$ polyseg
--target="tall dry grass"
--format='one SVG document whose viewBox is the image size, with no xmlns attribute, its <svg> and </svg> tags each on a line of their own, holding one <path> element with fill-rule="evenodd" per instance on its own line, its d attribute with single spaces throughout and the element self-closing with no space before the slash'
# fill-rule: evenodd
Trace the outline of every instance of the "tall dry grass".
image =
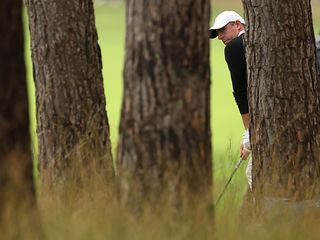
<svg viewBox="0 0 320 240">
<path fill-rule="evenodd" d="M 242 204 L 237 192 L 242 190 L 237 188 L 236 182 L 231 185 L 221 203 L 214 211 L 215 215 L 214 219 L 210 218 L 210 209 L 203 202 L 199 201 L 190 208 L 186 207 L 174 206 L 168 200 L 169 196 L 166 191 L 155 192 L 152 204 L 141 198 L 142 207 L 139 212 L 133 211 L 119 204 L 119 196 L 117 192 L 117 185 L 108 185 L 98 177 L 93 178 L 85 184 L 78 185 L 76 181 L 72 184 L 67 184 L 63 192 L 69 194 L 60 194 L 49 189 L 45 189 L 40 184 L 40 191 L 38 199 L 40 216 L 45 239 L 52 240 L 60 239 L 95 240 L 105 239 L 124 240 L 163 240 L 170 239 L 174 240 L 213 239 L 319 239 L 320 216 L 316 210 L 320 208 L 310 203 L 292 203 L 284 201 L 267 201 L 260 210 L 264 211 L 260 216 L 256 216 L 249 211 L 240 207 Z M 78 166 L 73 174 L 86 176 L 87 172 L 81 173 Z M 26 234 L 22 239 L 33 239 Z M 185 195 L 185 199 L 193 197 Z M 215 186 L 221 188 L 223 186 Z"/>
</svg>

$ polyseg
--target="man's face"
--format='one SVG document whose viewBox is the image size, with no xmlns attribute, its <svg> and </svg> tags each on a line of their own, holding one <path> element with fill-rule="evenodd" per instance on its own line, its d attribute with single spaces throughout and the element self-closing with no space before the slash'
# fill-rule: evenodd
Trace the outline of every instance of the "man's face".
<svg viewBox="0 0 320 240">
<path fill-rule="evenodd" d="M 233 39 L 237 37 L 241 29 L 241 23 L 239 22 L 230 22 L 222 28 L 216 30 L 216 31 L 218 35 L 218 39 L 222 41 L 225 45 Z"/>
</svg>

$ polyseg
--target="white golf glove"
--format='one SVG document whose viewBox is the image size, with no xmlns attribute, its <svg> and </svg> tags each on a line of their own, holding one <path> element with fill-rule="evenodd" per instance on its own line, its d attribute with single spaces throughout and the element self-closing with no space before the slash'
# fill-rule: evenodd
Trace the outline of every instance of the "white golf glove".
<svg viewBox="0 0 320 240">
<path fill-rule="evenodd" d="M 251 151 L 250 140 L 250 138 L 249 129 L 245 129 L 244 134 L 243 132 L 242 142 L 243 146 L 246 150 Z"/>
</svg>

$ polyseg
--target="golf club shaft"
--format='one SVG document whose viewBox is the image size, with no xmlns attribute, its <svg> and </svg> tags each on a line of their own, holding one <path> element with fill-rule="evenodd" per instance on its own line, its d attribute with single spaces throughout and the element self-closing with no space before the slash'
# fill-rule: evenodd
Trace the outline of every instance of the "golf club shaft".
<svg viewBox="0 0 320 240">
<path fill-rule="evenodd" d="M 224 194 L 224 193 L 226 190 L 233 177 L 237 170 L 240 166 L 243 160 L 244 159 L 240 158 L 235 166 L 235 167 L 230 177 L 223 190 L 219 196 L 215 204 L 215 208 L 217 206 L 220 200 Z"/>
</svg>

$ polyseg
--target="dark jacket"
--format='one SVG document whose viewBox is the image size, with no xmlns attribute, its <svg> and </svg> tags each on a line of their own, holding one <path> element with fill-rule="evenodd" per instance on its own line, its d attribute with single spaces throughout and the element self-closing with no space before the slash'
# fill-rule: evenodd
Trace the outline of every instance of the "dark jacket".
<svg viewBox="0 0 320 240">
<path fill-rule="evenodd" d="M 247 87 L 247 71 L 246 66 L 245 51 L 243 42 L 243 38 L 244 34 L 243 34 L 238 37 L 232 40 L 226 45 L 225 50 L 225 59 L 228 65 L 231 76 L 233 89 L 233 93 L 234 97 L 239 109 L 240 113 L 243 114 L 248 113 Z"/>
</svg>

